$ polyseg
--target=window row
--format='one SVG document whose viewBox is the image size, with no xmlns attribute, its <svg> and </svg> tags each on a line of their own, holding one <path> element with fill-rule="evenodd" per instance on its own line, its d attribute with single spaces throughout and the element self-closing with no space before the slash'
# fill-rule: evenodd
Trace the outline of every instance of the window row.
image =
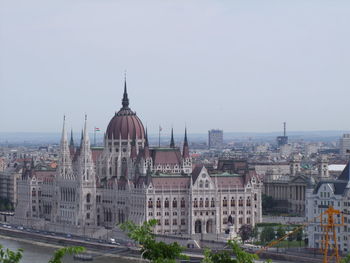
<svg viewBox="0 0 350 263">
<path fill-rule="evenodd" d="M 178 206 L 178 202 L 176 198 L 175 197 L 172 201 L 172 206 L 173 208 L 177 208 Z M 160 198 L 157 198 L 156 203 L 156 208 L 161 208 L 162 206 L 162 204 Z M 148 208 L 152 208 L 154 207 L 153 200 L 152 198 L 149 198 L 148 203 Z M 169 208 L 170 206 L 170 202 L 168 198 L 165 198 L 164 205 L 165 208 Z M 186 204 L 185 200 L 183 197 L 180 202 L 180 206 L 181 208 L 185 208 Z"/>
</svg>

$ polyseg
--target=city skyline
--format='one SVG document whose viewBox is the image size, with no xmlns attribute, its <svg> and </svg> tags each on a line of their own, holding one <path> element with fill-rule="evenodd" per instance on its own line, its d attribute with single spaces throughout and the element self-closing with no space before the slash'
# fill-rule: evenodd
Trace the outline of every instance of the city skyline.
<svg viewBox="0 0 350 263">
<path fill-rule="evenodd" d="M 111 2 L 106 0 L 97 2 L 91 1 L 61 1 L 57 2 L 33 1 L 19 5 L 15 2 L 2 2 L 0 12 L 1 19 L 0 44 L 0 83 L 3 100 L 0 106 L 2 112 L 0 132 L 56 132 L 60 130 L 62 116 L 66 114 L 69 125 L 77 132 L 82 128 L 85 112 L 88 116 L 90 125 L 105 129 L 109 119 L 120 109 L 124 74 L 126 69 L 131 108 L 139 113 L 148 129 L 156 133 L 159 124 L 167 131 L 172 126 L 180 133 L 186 125 L 191 133 L 204 133 L 213 128 L 222 129 L 226 132 L 269 132 L 282 130 L 282 122 L 287 121 L 287 130 L 350 130 L 343 107 L 347 102 L 349 77 L 346 71 L 350 60 L 348 29 L 350 3 L 344 2 L 315 1 L 280 3 L 275 1 L 229 2 L 205 1 L 197 2 L 146 1 Z"/>
</svg>

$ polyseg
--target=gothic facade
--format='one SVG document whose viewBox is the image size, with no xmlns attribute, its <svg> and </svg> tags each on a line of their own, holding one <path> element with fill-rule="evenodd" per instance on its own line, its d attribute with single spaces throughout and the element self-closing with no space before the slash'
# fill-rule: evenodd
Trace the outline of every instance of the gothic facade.
<svg viewBox="0 0 350 263">
<path fill-rule="evenodd" d="M 242 174 L 217 171 L 209 174 L 205 167 L 193 165 L 190 155 L 186 129 L 182 149 L 176 147 L 172 132 L 169 147 L 150 147 L 147 134 L 141 121 L 129 107 L 129 100 L 125 83 L 121 108 L 110 121 L 104 136 L 104 146 L 100 148 L 91 148 L 89 139 L 86 118 L 79 148 L 74 146 L 73 137 L 69 143 L 64 121 L 60 145 L 59 164 L 56 171 L 37 171 L 33 168 L 25 169 L 18 183 L 18 199 L 15 212 L 15 223 L 48 230 L 54 230 L 80 234 L 99 233 L 101 229 L 111 228 L 130 219 L 139 224 L 146 220 L 156 218 L 158 223 L 155 229 L 157 234 L 184 235 L 217 235 L 230 232 L 235 234 L 241 225 L 261 222 L 261 191 L 262 185 L 254 170 L 248 169 Z"/>
</svg>

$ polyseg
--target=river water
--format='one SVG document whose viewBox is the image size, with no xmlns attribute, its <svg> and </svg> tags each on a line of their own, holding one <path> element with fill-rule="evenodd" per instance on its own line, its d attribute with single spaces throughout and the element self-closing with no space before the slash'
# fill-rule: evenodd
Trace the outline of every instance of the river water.
<svg viewBox="0 0 350 263">
<path fill-rule="evenodd" d="M 21 263 L 47 263 L 53 254 L 56 248 L 49 245 L 45 245 L 35 242 L 30 243 L 29 241 L 20 241 L 13 239 L 4 238 L 0 237 L 0 243 L 4 248 L 8 248 L 12 250 L 16 250 L 20 248 L 24 250 L 22 259 Z M 137 261 L 124 260 L 119 258 L 102 256 L 97 256 L 99 257 L 94 257 L 93 263 L 132 263 Z M 77 263 L 82 261 L 74 261 L 71 256 L 67 256 L 64 260 L 64 263 Z"/>
</svg>

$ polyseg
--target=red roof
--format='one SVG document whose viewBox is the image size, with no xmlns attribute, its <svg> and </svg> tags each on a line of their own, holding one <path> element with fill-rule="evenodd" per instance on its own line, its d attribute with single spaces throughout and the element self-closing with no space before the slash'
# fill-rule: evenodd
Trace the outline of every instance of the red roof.
<svg viewBox="0 0 350 263">
<path fill-rule="evenodd" d="M 168 176 L 170 177 L 153 177 L 152 179 L 152 183 L 155 188 L 160 189 L 178 189 L 176 188 L 186 189 L 189 187 L 190 181 L 190 177 L 174 177 Z"/>
<path fill-rule="evenodd" d="M 135 133 L 137 139 L 141 139 L 145 138 L 145 133 L 143 125 L 141 121 L 134 112 L 129 109 L 121 109 L 111 120 L 107 128 L 107 133 L 108 139 L 113 139 L 111 138 L 118 139 L 120 138 L 124 140 L 132 139 Z"/>
<path fill-rule="evenodd" d="M 180 150 L 177 148 L 153 148 L 155 149 L 151 149 L 151 153 L 154 165 L 162 165 L 169 164 L 173 165 L 177 164 L 181 165 L 181 163 L 182 159 Z"/>
</svg>

